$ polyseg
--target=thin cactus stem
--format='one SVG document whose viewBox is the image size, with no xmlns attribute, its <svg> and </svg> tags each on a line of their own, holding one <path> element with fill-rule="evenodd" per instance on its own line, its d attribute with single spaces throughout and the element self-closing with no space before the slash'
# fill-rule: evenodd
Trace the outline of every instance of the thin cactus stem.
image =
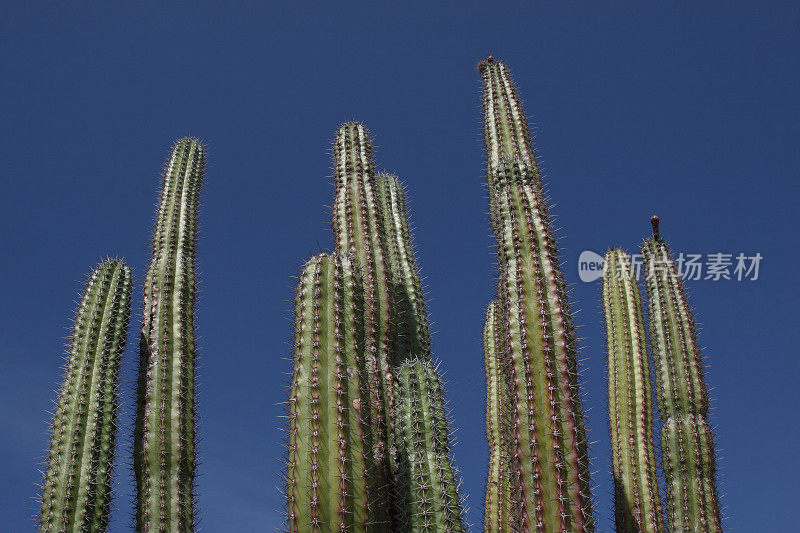
<svg viewBox="0 0 800 533">
<path fill-rule="evenodd" d="M 391 325 L 392 321 L 390 272 L 384 254 L 383 215 L 376 188 L 372 143 L 368 132 L 362 123 L 349 122 L 342 125 L 337 132 L 334 142 L 334 176 L 336 192 L 333 208 L 333 231 L 337 252 L 344 254 L 352 254 L 363 275 L 365 295 L 364 315 L 366 336 L 366 354 L 370 379 L 369 400 L 376 416 L 372 416 L 374 453 L 378 462 L 391 468 L 386 459 L 391 460 L 393 453 L 391 412 L 394 404 L 393 379 L 389 358 L 393 345 Z"/>
<path fill-rule="evenodd" d="M 713 437 L 707 422 L 709 403 L 703 375 L 703 364 L 698 344 L 695 324 L 678 270 L 667 246 L 658 233 L 658 217 L 652 219 L 654 236 L 643 243 L 642 250 L 650 318 L 650 339 L 653 347 L 656 379 L 656 396 L 662 423 L 662 457 L 667 490 L 667 511 L 672 531 L 718 532 L 722 530 L 720 510 L 716 484 L 716 465 Z"/>
<path fill-rule="evenodd" d="M 508 395 L 502 358 L 505 354 L 503 328 L 501 317 L 500 302 L 496 300 L 489 305 L 486 315 L 483 336 L 486 377 L 486 433 L 490 454 L 489 469 L 485 491 L 484 522 L 484 529 L 487 533 L 510 531 L 510 463 L 508 434 L 509 430 Z"/>
<path fill-rule="evenodd" d="M 347 257 L 318 255 L 308 261 L 301 276 L 296 299 L 293 372 L 289 402 L 289 426 L 286 483 L 288 529 L 293 532 L 352 531 L 380 531 L 386 527 L 386 502 L 381 500 L 383 492 L 381 475 L 376 476 L 377 465 L 372 452 L 371 409 L 367 401 L 369 373 L 363 354 L 366 334 L 363 313 L 363 284 L 357 268 Z"/>
<path fill-rule="evenodd" d="M 455 533 L 465 531 L 458 491 L 457 475 L 452 463 L 448 416 L 444 405 L 442 385 L 436 369 L 428 358 L 412 358 L 405 360 L 398 369 L 398 397 L 397 416 L 400 436 L 398 440 L 403 452 L 400 456 L 405 463 L 400 470 L 401 490 L 406 493 L 402 500 L 408 508 L 404 518 L 408 521 L 398 531 Z"/>
<path fill-rule="evenodd" d="M 178 141 L 173 148 L 164 173 L 152 245 L 153 253 L 145 281 L 142 332 L 141 336 L 134 451 L 134 468 L 137 485 L 136 521 L 138 530 L 146 532 L 179 531 L 193 531 L 196 522 L 195 501 L 195 365 L 196 361 L 194 319 L 196 293 L 195 282 L 195 252 L 197 236 L 197 213 L 205 160 L 205 149 L 197 139 L 187 137 Z"/>
<path fill-rule="evenodd" d="M 112 474 L 117 416 L 119 369 L 126 342 L 131 298 L 131 270 L 119 260 L 106 260 L 98 265 L 90 275 L 75 316 L 67 362 L 65 377 L 59 393 L 53 424 L 49 456 L 43 484 L 39 528 L 41 532 L 105 532 L 109 520 L 112 490 Z"/>
<path fill-rule="evenodd" d="M 602 290 L 608 358 L 609 419 L 610 423 L 615 493 L 615 520 L 617 533 L 664 533 L 653 445 L 653 415 L 649 370 L 639 288 L 633 273 L 628 255 L 620 249 L 611 249 L 606 253 Z"/>
</svg>

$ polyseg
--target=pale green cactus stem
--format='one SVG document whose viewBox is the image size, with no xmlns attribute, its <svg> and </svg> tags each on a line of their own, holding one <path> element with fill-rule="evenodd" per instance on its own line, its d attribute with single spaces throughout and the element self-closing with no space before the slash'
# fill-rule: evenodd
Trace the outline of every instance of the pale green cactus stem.
<svg viewBox="0 0 800 533">
<path fill-rule="evenodd" d="M 443 393 L 441 382 L 436 369 L 428 358 L 411 358 L 404 361 L 398 369 L 398 404 L 397 408 L 399 444 L 402 449 L 401 460 L 404 464 L 399 475 L 400 490 L 405 492 L 404 502 L 408 510 L 403 518 L 405 522 L 397 531 L 454 533 L 465 531 L 458 491 L 457 475 L 452 462 L 450 436 L 448 426 L 448 415 L 442 401 Z"/>
<path fill-rule="evenodd" d="M 644 326 L 638 285 L 633 273 L 628 255 L 619 248 L 606 252 L 602 292 L 606 330 L 608 365 L 609 421 L 610 422 L 615 494 L 615 520 L 617 533 L 664 533 L 653 445 L 653 412 Z"/>
<path fill-rule="evenodd" d="M 680 276 L 667 246 L 658 233 L 658 217 L 653 216 L 654 236 L 643 243 L 642 252 L 648 299 L 650 323 L 650 337 L 654 354 L 657 400 L 662 422 L 662 452 L 667 491 L 667 511 L 671 531 L 717 532 L 722 530 L 719 503 L 716 485 L 716 465 L 713 437 L 707 422 L 709 402 L 703 375 L 703 365 L 694 321 Z"/>
<path fill-rule="evenodd" d="M 387 528 L 385 489 L 372 452 L 371 411 L 367 400 L 369 373 L 363 353 L 366 336 L 363 314 L 363 285 L 357 267 L 344 256 L 323 254 L 308 260 L 301 276 L 296 298 L 293 369 L 290 392 L 286 484 L 288 530 L 294 532 L 361 531 L 381 531 Z"/>
<path fill-rule="evenodd" d="M 131 270 L 119 260 L 106 260 L 99 264 L 90 275 L 75 315 L 63 384 L 60 389 L 52 429 L 49 457 L 43 483 L 39 528 L 41 532 L 105 532 L 109 520 L 112 492 L 112 474 L 117 416 L 119 369 L 126 342 L 131 300 Z"/>
<path fill-rule="evenodd" d="M 510 500 L 511 496 L 510 483 L 509 429 L 508 394 L 504 371 L 505 341 L 502 329 L 500 302 L 496 300 L 489 305 L 486 315 L 483 336 L 486 378 L 486 433 L 490 453 L 489 468 L 485 493 L 484 518 L 484 529 L 487 533 L 510 531 Z"/>
<path fill-rule="evenodd" d="M 378 196 L 373 159 L 372 141 L 364 125 L 356 122 L 347 122 L 338 129 L 334 142 L 334 176 L 336 192 L 333 208 L 333 231 L 337 251 L 342 254 L 352 254 L 363 275 L 365 295 L 364 316 L 366 336 L 366 355 L 370 380 L 369 401 L 376 416 L 372 416 L 374 453 L 378 462 L 389 467 L 387 460 L 392 458 L 392 422 L 390 414 L 394 404 L 393 379 L 389 358 L 393 348 L 390 273 L 384 254 L 383 214 Z"/>
<path fill-rule="evenodd" d="M 195 359 L 194 313 L 196 296 L 195 277 L 195 252 L 197 236 L 197 213 L 205 160 L 205 150 L 199 140 L 187 137 L 179 140 L 173 148 L 164 173 L 152 245 L 152 257 L 145 280 L 142 331 L 141 336 L 134 451 L 134 468 L 137 485 L 136 529 L 143 532 L 192 531 L 196 524 L 195 497 Z"/>
<path fill-rule="evenodd" d="M 431 349 L 429 326 L 421 280 L 415 259 L 404 188 L 399 179 L 394 175 L 382 173 L 377 176 L 378 191 L 384 218 L 383 228 L 385 232 L 384 247 L 386 260 L 396 286 L 394 305 L 396 332 L 395 350 L 392 356 L 392 365 L 400 365 L 407 357 L 430 357 Z"/>
<path fill-rule="evenodd" d="M 534 531 L 580 532 L 593 530 L 586 437 L 578 387 L 577 352 L 573 326 L 550 217 L 539 183 L 530 167 L 520 160 L 510 160 L 501 164 L 495 176 L 496 189 L 493 210 L 499 232 L 496 236 L 502 272 L 500 292 L 505 324 L 508 328 L 508 384 L 513 406 L 512 421 L 515 447 L 512 483 L 515 489 L 512 504 L 513 528 Z"/>
</svg>

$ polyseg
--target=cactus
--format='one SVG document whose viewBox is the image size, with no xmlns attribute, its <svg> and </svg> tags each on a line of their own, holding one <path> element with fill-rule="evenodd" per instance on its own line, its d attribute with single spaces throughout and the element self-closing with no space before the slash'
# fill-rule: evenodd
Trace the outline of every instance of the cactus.
<svg viewBox="0 0 800 533">
<path fill-rule="evenodd" d="M 420 277 L 414 256 L 405 191 L 398 177 L 388 174 L 380 174 L 377 178 L 377 187 L 384 219 L 384 249 L 392 280 L 394 300 L 393 315 L 396 331 L 393 360 L 399 367 L 396 401 L 399 405 L 394 416 L 397 447 L 398 474 L 394 478 L 393 513 L 396 517 L 395 530 L 424 531 L 459 531 L 463 528 L 456 476 L 451 459 L 448 422 L 445 412 L 443 393 L 439 378 L 430 361 L 431 347 L 428 319 Z M 431 415 L 433 420 L 419 420 Z"/>
<path fill-rule="evenodd" d="M 678 271 L 667 246 L 658 233 L 658 216 L 652 219 L 654 236 L 643 243 L 642 250 L 650 318 L 650 337 L 654 354 L 657 402 L 662 422 L 662 452 L 667 491 L 667 509 L 672 531 L 713 532 L 721 531 L 721 518 L 715 480 L 715 461 L 713 437 L 707 423 L 709 402 L 703 375 L 703 366 L 693 318 Z"/>
<path fill-rule="evenodd" d="M 119 260 L 106 260 L 98 265 L 90 276 L 75 316 L 67 362 L 65 378 L 60 391 L 53 423 L 49 457 L 44 479 L 39 526 L 41 532 L 91 531 L 96 532 L 105 531 L 110 515 L 112 473 L 117 416 L 117 395 L 120 361 L 125 348 L 131 299 L 131 270 Z"/>
<path fill-rule="evenodd" d="M 293 372 L 289 403 L 289 434 L 286 483 L 288 529 L 292 532 L 381 530 L 386 524 L 386 502 L 382 501 L 383 487 L 372 450 L 371 406 L 367 401 L 369 373 L 364 355 L 366 337 L 363 309 L 363 284 L 357 269 L 349 259 L 338 254 L 329 256 L 322 254 L 308 261 L 301 276 L 296 299 Z"/>
<path fill-rule="evenodd" d="M 509 509 L 510 497 L 509 474 L 510 464 L 508 434 L 508 402 L 509 398 L 504 375 L 505 369 L 502 358 L 505 352 L 501 318 L 502 312 L 499 308 L 500 303 L 496 300 L 491 303 L 487 310 L 483 335 L 486 377 L 486 432 L 490 453 L 489 469 L 486 487 L 484 513 L 484 531 L 489 532 L 502 532 L 509 531 Z"/>
<path fill-rule="evenodd" d="M 608 356 L 609 419 L 610 423 L 615 493 L 615 517 L 617 533 L 663 533 L 662 511 L 660 503 L 653 446 L 653 417 L 648 363 L 639 289 L 626 253 L 619 249 L 611 249 L 606 254 L 602 288 Z"/>
<path fill-rule="evenodd" d="M 352 254 L 362 273 L 365 293 L 364 317 L 366 336 L 366 352 L 370 383 L 369 398 L 372 410 L 376 414 L 372 418 L 375 455 L 378 462 L 388 468 L 387 453 L 393 450 L 391 413 L 394 401 L 392 376 L 389 358 L 392 349 L 390 296 L 391 292 L 390 273 L 384 255 L 384 236 L 382 210 L 377 195 L 371 138 L 362 123 L 349 122 L 342 125 L 337 132 L 334 143 L 334 175 L 336 192 L 333 209 L 333 231 L 337 251 L 342 254 Z"/>
<path fill-rule="evenodd" d="M 524 142 L 512 143 L 496 133 L 498 123 L 507 125 L 498 130 L 516 132 L 510 137 L 527 139 L 527 127 L 516 98 L 495 96 L 494 87 L 503 86 L 506 94 L 513 94 L 506 67 L 489 58 L 479 65 L 484 84 L 484 118 L 487 143 L 491 212 L 497 242 L 501 276 L 499 288 L 504 325 L 508 330 L 508 383 L 513 411 L 511 417 L 514 449 L 511 473 L 512 491 L 512 528 L 542 531 L 592 531 L 593 525 L 590 495 L 587 445 L 578 388 L 577 359 L 574 330 L 566 297 L 566 286 L 558 263 L 555 239 L 536 164 L 521 148 L 499 153 L 496 146 L 524 146 Z M 499 101 L 512 102 L 504 108 L 507 121 L 494 105 Z"/>
<path fill-rule="evenodd" d="M 443 392 L 437 370 L 428 358 L 409 358 L 402 363 L 397 372 L 398 403 L 397 410 L 399 441 L 402 451 L 399 456 L 404 464 L 400 471 L 400 491 L 406 493 L 402 501 L 407 505 L 406 522 L 398 531 L 451 533 L 466 531 L 462 518 L 455 471 L 451 460 L 448 424 L 448 417 L 442 400 Z"/>
<path fill-rule="evenodd" d="M 187 137 L 177 141 L 165 169 L 152 244 L 153 252 L 145 281 L 142 332 L 141 336 L 134 451 L 134 467 L 137 486 L 136 522 L 138 531 L 191 531 L 195 528 L 196 514 L 194 509 L 195 457 L 195 350 L 194 311 L 196 295 L 195 282 L 195 252 L 197 236 L 197 212 L 205 159 L 205 149 L 197 139 Z"/>
</svg>

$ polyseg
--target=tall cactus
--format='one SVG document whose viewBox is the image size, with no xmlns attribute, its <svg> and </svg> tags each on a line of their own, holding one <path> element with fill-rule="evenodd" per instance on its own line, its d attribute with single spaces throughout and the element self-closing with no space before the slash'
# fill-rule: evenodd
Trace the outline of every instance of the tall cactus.
<svg viewBox="0 0 800 533">
<path fill-rule="evenodd" d="M 389 359 L 392 348 L 390 296 L 391 290 L 390 272 L 384 254 L 384 237 L 382 209 L 377 195 L 372 144 L 368 131 L 361 123 L 349 122 L 342 125 L 337 132 L 334 143 L 334 176 L 336 192 L 333 208 L 333 231 L 337 250 L 343 254 L 352 254 L 363 274 L 365 295 L 364 316 L 366 336 L 366 351 L 370 383 L 369 396 L 371 407 L 376 416 L 372 418 L 375 453 L 377 461 L 388 468 L 387 456 L 393 449 L 391 411 L 393 407 L 393 380 Z"/>
<path fill-rule="evenodd" d="M 369 373 L 364 355 L 366 336 L 363 312 L 364 298 L 362 281 L 356 266 L 346 257 L 336 254 L 332 256 L 320 255 L 308 261 L 301 276 L 296 298 L 293 375 L 289 403 L 289 436 L 286 483 L 288 529 L 294 532 L 341 531 L 377 531 L 386 527 L 386 502 L 382 500 L 384 488 L 372 450 L 371 406 L 367 400 Z"/>
<path fill-rule="evenodd" d="M 629 258 L 621 249 L 611 249 L 606 253 L 603 280 L 603 299 L 608 357 L 608 378 L 609 412 L 615 488 L 615 517 L 617 533 L 660 533 L 664 531 L 653 447 L 653 412 L 644 326 L 638 285 L 632 271 Z"/>
<path fill-rule="evenodd" d="M 397 409 L 399 441 L 402 448 L 399 460 L 406 463 L 400 470 L 401 492 L 405 492 L 403 502 L 408 507 L 404 518 L 406 522 L 397 531 L 459 533 L 465 531 L 463 522 L 455 472 L 451 460 L 448 418 L 442 399 L 443 395 L 441 383 L 436 369 L 428 358 L 411 358 L 404 361 L 397 370 L 398 405 Z"/>
<path fill-rule="evenodd" d="M 721 518 L 715 480 L 716 465 L 712 432 L 707 423 L 709 402 L 703 375 L 703 366 L 692 313 L 688 305 L 682 281 L 668 248 L 658 232 L 658 216 L 652 219 L 654 235 L 643 243 L 642 248 L 650 318 L 650 337 L 654 353 L 657 400 L 662 422 L 662 451 L 667 490 L 667 509 L 672 531 L 715 532 L 722 531 Z"/>
<path fill-rule="evenodd" d="M 484 97 L 484 117 L 487 147 L 492 220 L 497 240 L 501 272 L 500 293 L 508 335 L 509 390 L 513 406 L 512 421 L 514 449 L 512 471 L 514 528 L 542 531 L 564 531 L 577 532 L 593 530 L 590 496 L 587 445 L 578 388 L 577 355 L 573 325 L 566 297 L 566 286 L 558 264 L 556 243 L 535 160 L 529 160 L 523 150 L 499 153 L 494 145 L 496 126 L 504 114 L 495 111 L 493 98 Z M 505 68 L 490 58 L 478 65 L 483 77 L 485 95 L 495 86 L 512 87 Z M 514 106 L 505 108 L 505 116 L 512 118 L 501 131 L 514 131 L 516 136 L 527 138 L 527 128 L 518 101 L 513 100 Z"/>
<path fill-rule="evenodd" d="M 485 493 L 484 520 L 484 531 L 489 532 L 502 532 L 509 531 L 510 475 L 508 400 L 509 400 L 502 358 L 505 352 L 501 318 L 502 314 L 499 301 L 495 300 L 489 305 L 486 315 L 483 336 L 486 378 L 486 432 L 490 455 L 489 468 Z"/>
<path fill-rule="evenodd" d="M 399 179 L 392 174 L 380 174 L 377 178 L 377 187 L 384 219 L 384 250 L 394 289 L 393 319 L 396 325 L 396 338 L 392 359 L 398 367 L 395 424 L 399 467 L 395 482 L 393 503 L 397 506 L 395 529 L 406 531 L 462 531 L 461 508 L 458 492 L 456 473 L 452 463 L 448 424 L 442 387 L 436 370 L 431 363 L 431 345 L 428 320 L 420 277 L 414 255 L 405 191 Z"/>
<path fill-rule="evenodd" d="M 205 160 L 205 150 L 199 140 L 187 137 L 179 140 L 174 146 L 165 169 L 152 244 L 153 252 L 145 281 L 142 331 L 141 336 L 134 452 L 134 467 L 137 486 L 136 522 L 138 530 L 147 532 L 190 531 L 195 528 L 196 516 L 194 508 L 195 492 L 195 349 L 194 312 L 196 295 L 195 280 L 195 252 L 197 236 L 197 213 Z"/>
<path fill-rule="evenodd" d="M 117 416 L 117 395 L 120 361 L 126 342 L 131 296 L 131 270 L 119 260 L 106 260 L 96 267 L 90 276 L 75 316 L 67 362 L 65 378 L 60 391 L 53 423 L 49 457 L 44 479 L 39 526 L 41 532 L 105 532 L 110 513 L 112 473 Z"/>
</svg>

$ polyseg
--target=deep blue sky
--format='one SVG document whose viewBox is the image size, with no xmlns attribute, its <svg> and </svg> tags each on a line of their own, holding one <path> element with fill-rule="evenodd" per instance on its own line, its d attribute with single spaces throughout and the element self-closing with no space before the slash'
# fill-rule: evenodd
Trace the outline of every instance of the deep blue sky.
<svg viewBox="0 0 800 533">
<path fill-rule="evenodd" d="M 204 531 L 265 531 L 278 527 L 281 407 L 285 392 L 293 278 L 308 255 L 330 249 L 329 211 L 332 195 L 330 141 L 337 126 L 346 119 L 362 119 L 374 133 L 378 166 L 401 175 L 408 185 L 417 246 L 435 324 L 434 350 L 446 372 L 458 443 L 454 453 L 462 471 L 473 524 L 479 525 L 487 451 L 484 439 L 484 379 L 480 335 L 484 310 L 492 297 L 494 271 L 486 201 L 477 61 L 490 53 L 510 64 L 536 130 L 536 144 L 552 199 L 580 332 L 599 532 L 613 529 L 606 410 L 605 354 L 598 284 L 578 281 L 577 254 L 618 244 L 633 252 L 648 233 L 651 213 L 662 215 L 662 232 L 677 252 L 763 254 L 759 280 L 688 283 L 709 365 L 724 506 L 730 531 L 789 531 L 797 527 L 800 430 L 798 423 L 797 285 L 800 111 L 800 14 L 795 2 L 724 2 L 660 6 L 629 3 L 409 3 L 403 8 L 367 4 L 228 7 L 190 3 L 111 4 L 4 2 L 1 19 L 0 219 L 3 227 L 0 389 L 0 514 L 5 532 L 31 530 L 53 390 L 61 378 L 63 343 L 82 278 L 101 257 L 120 254 L 132 265 L 138 284 L 144 276 L 160 170 L 173 139 L 188 133 L 203 138 L 210 153 L 201 217 L 199 310 L 201 449 L 199 492 Z M 136 352 L 131 341 L 124 358 L 124 394 L 114 531 L 128 531 L 131 511 L 130 434 Z M 138 286 L 131 329 L 136 332 L 140 311 Z"/>
</svg>

